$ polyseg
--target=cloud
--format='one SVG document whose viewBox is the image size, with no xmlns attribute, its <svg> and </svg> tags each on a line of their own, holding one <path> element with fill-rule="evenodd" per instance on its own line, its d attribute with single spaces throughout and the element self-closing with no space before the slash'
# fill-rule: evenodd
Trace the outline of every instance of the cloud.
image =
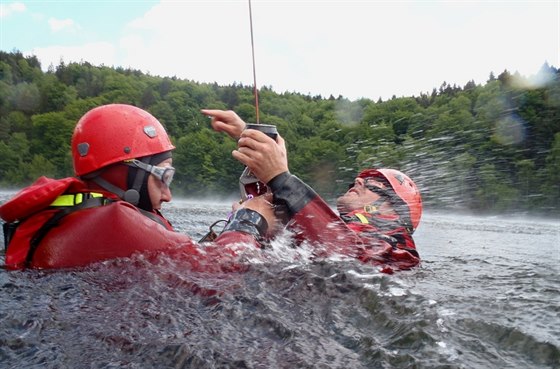
<svg viewBox="0 0 560 369">
<path fill-rule="evenodd" d="M 24 4 L 20 2 L 13 2 L 15 3 L 5 4 L 0 4 L 0 18 L 8 17 L 9 16 L 14 13 L 21 12 L 25 12 L 26 8 Z"/>
<path fill-rule="evenodd" d="M 271 86 L 278 92 L 291 91 L 327 97 L 342 95 L 351 99 L 366 97 L 373 99 L 417 95 L 439 87 L 443 81 L 461 86 L 472 79 L 477 83 L 484 83 L 492 71 L 496 76 L 505 69 L 525 75 L 536 72 L 545 60 L 558 68 L 558 6 L 540 2 L 538 6 L 514 1 L 511 6 L 495 2 L 436 2 L 320 1 L 283 2 L 264 0 L 253 2 L 253 22 L 257 81 L 258 87 Z M 202 82 L 253 84 L 252 61 L 249 16 L 247 2 L 218 0 L 161 0 L 142 15 L 113 31 L 105 43 L 90 43 L 74 47 L 47 47 L 34 51 L 44 66 L 57 65 L 63 55 L 65 62 L 84 60 L 96 65 L 100 64 L 135 68 L 154 75 L 171 76 Z M 81 26 L 69 19 L 56 21 L 52 17 L 51 28 L 61 30 L 85 28 L 78 36 L 95 34 L 95 29 L 88 29 L 84 20 Z M 52 43 L 59 42 L 54 35 L 49 35 Z"/>
<path fill-rule="evenodd" d="M 65 30 L 73 31 L 77 31 L 81 28 L 71 19 L 63 19 L 61 20 L 52 17 L 48 19 L 48 23 L 50 27 L 53 32 L 57 32 Z"/>
<path fill-rule="evenodd" d="M 549 34 L 550 27 L 543 20 L 543 7 L 535 9 L 518 6 L 504 11 L 504 6 L 498 4 L 462 3 L 440 3 L 336 1 L 319 3 L 307 0 L 298 2 L 253 1 L 253 21 L 257 79 L 258 86 L 271 86 L 279 92 L 288 91 L 337 96 L 341 94 L 352 99 L 363 97 L 411 96 L 437 88 L 442 82 L 463 85 L 472 79 L 479 83 L 486 80 L 490 72 L 500 73 L 504 69 L 526 71 L 535 70 L 551 55 L 544 54 L 540 43 L 532 42 L 537 34 Z M 180 2 L 163 0 L 145 14 L 129 23 L 119 46 L 125 56 L 123 64 L 132 66 L 140 64 L 152 74 L 171 75 L 201 81 L 224 83 L 240 82 L 252 85 L 252 71 L 249 18 L 246 4 L 234 1 L 190 1 Z M 540 22 L 529 24 L 525 20 L 528 15 Z"/>
<path fill-rule="evenodd" d="M 224 83 L 240 82 L 247 83 L 251 82 L 251 56 L 247 7 L 237 2 L 192 2 L 188 3 L 172 2 L 163 2 L 154 6 L 143 16 L 132 21 L 127 25 L 119 42 L 119 49 L 123 57 L 121 65 L 134 66 L 142 65 L 141 69 L 156 75 L 174 75 L 191 80 Z"/>
<path fill-rule="evenodd" d="M 28 53 L 36 56 L 41 60 L 42 68 L 45 69 L 51 64 L 56 67 L 60 61 L 64 61 L 65 63 L 86 61 L 94 65 L 99 65 L 116 66 L 116 47 L 110 43 L 106 42 L 97 42 L 95 43 L 90 43 L 77 46 L 56 46 L 40 48 L 35 48 Z"/>
</svg>

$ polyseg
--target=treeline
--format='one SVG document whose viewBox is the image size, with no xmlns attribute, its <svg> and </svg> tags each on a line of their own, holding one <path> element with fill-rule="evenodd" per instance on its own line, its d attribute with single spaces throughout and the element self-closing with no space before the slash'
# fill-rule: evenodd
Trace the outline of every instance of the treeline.
<svg viewBox="0 0 560 369">
<path fill-rule="evenodd" d="M 270 86 L 260 89 L 260 121 L 277 125 L 280 133 L 287 141 L 291 171 L 306 181 L 330 201 L 346 189 L 359 169 L 367 167 L 392 167 L 406 172 L 419 184 L 426 206 L 459 208 L 494 213 L 517 211 L 528 213 L 560 214 L 560 71 L 545 63 L 536 76 L 528 78 L 505 71 L 496 77 L 491 73 L 486 84 L 478 85 L 472 81 L 461 87 L 444 83 L 437 89 L 417 97 L 394 97 L 388 101 L 363 99 L 351 101 L 341 96 L 335 97 L 310 96 L 297 93 L 276 93 Z M 173 158 L 177 172 L 173 187 L 175 194 L 191 197 L 215 194 L 232 195 L 238 192 L 237 181 L 243 166 L 230 157 L 236 142 L 209 129 L 209 120 L 199 112 L 201 108 L 232 109 L 248 122 L 256 121 L 252 87 L 239 84 L 223 86 L 167 77 L 151 76 L 136 70 L 92 65 L 86 62 L 57 65 L 44 73 L 36 56 L 27 57 L 15 52 L 0 52 L 0 185 L 4 187 L 22 187 L 42 175 L 57 177 L 73 176 L 70 152 L 70 140 L 75 123 L 89 109 L 106 103 L 128 103 L 148 110 L 164 124 L 177 148 Z"/>
</svg>

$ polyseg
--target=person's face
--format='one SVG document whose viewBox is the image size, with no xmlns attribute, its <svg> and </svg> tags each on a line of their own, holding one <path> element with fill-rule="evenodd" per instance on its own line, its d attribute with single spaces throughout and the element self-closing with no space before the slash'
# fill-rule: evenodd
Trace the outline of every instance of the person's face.
<svg viewBox="0 0 560 369">
<path fill-rule="evenodd" d="M 147 187 L 148 185 L 148 192 L 151 202 L 153 209 L 160 210 L 163 202 L 168 202 L 172 200 L 172 195 L 169 187 L 162 181 L 152 174 L 150 174 L 148 178 Z M 167 167 L 172 166 L 172 159 L 170 158 L 156 165 L 159 167 Z"/>
<path fill-rule="evenodd" d="M 366 179 L 357 177 L 354 181 L 354 186 L 349 189 L 346 193 L 337 199 L 337 209 L 341 214 L 363 209 L 367 205 L 371 204 L 379 199 L 381 196 L 366 188 L 366 180 L 368 185 L 384 188 L 383 184 L 371 178 Z"/>
</svg>

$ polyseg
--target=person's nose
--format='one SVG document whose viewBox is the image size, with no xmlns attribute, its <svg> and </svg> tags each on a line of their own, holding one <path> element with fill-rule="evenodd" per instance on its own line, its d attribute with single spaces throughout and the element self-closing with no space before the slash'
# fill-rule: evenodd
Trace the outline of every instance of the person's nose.
<svg viewBox="0 0 560 369">
<path fill-rule="evenodd" d="M 164 185 L 162 189 L 161 197 L 161 201 L 164 202 L 170 202 L 172 198 L 172 194 L 170 188 L 166 185 Z"/>
</svg>

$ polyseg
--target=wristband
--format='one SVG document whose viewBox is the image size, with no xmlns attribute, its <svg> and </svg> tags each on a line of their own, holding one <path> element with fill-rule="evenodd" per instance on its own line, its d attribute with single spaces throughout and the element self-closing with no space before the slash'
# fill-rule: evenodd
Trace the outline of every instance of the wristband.
<svg viewBox="0 0 560 369">
<path fill-rule="evenodd" d="M 229 221 L 222 231 L 222 233 L 229 231 L 238 231 L 250 234 L 254 236 L 258 240 L 264 237 L 268 229 L 268 224 L 266 220 L 262 215 L 255 211 L 250 209 L 243 208 L 236 211 L 231 217 Z"/>
</svg>

